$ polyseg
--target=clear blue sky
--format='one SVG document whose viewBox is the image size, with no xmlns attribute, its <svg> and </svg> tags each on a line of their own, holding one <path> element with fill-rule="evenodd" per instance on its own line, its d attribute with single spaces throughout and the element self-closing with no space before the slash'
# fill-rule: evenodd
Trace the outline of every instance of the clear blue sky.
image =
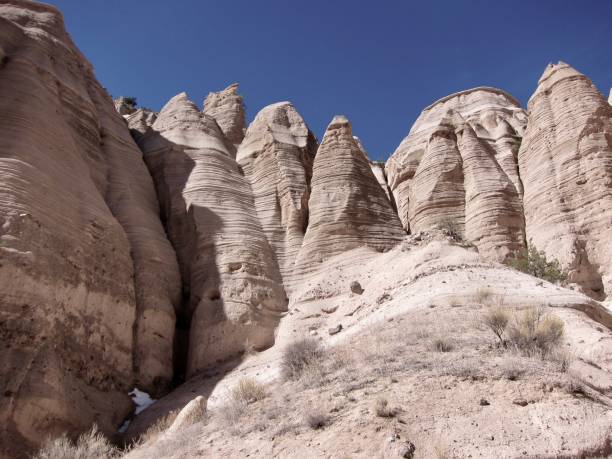
<svg viewBox="0 0 612 459">
<path fill-rule="evenodd" d="M 108 0 L 102 1 L 60 0 L 50 1 L 63 11 L 70 34 L 94 66 L 98 78 L 113 96 L 125 95 L 136 96 L 140 104 L 158 110 L 170 97 L 184 90 L 200 106 L 207 93 L 239 81 L 250 121 L 263 106 L 282 100 L 291 100 L 319 139 L 334 114 L 346 114 L 373 159 L 386 159 L 404 137 L 423 107 L 452 92 L 483 85 L 505 88 L 525 105 L 547 63 L 564 60 L 591 78 L 606 97 L 612 82 L 612 1 L 515 0 L 509 1 L 449 1 L 269 0 Z"/>
</svg>

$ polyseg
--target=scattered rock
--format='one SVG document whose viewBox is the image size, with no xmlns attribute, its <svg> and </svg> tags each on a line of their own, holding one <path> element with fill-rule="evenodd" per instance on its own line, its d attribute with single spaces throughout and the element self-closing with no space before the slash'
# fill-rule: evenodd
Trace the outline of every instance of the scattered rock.
<svg viewBox="0 0 612 459">
<path fill-rule="evenodd" d="M 352 281 L 350 285 L 351 292 L 356 294 L 361 295 L 364 291 L 364 290 L 361 285 L 358 281 Z"/>
<path fill-rule="evenodd" d="M 337 304 L 336 306 L 328 307 L 323 307 L 322 306 L 321 311 L 327 314 L 331 314 L 337 311 L 338 307 Z"/>
<path fill-rule="evenodd" d="M 482 406 L 488 406 L 490 405 L 489 401 L 483 398 L 481 398 L 479 404 Z"/>
<path fill-rule="evenodd" d="M 523 407 L 528 405 L 529 402 L 527 400 L 520 398 L 513 400 L 513 404 Z"/>
<path fill-rule="evenodd" d="M 338 324 L 337 326 L 333 327 L 328 330 L 329 335 L 334 335 L 340 332 L 343 328 L 342 324 Z"/>
</svg>

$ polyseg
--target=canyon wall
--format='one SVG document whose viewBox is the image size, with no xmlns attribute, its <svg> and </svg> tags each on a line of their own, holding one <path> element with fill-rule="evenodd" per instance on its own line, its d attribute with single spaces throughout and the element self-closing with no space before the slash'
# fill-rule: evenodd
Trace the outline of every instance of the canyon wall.
<svg viewBox="0 0 612 459">
<path fill-rule="evenodd" d="M 106 91 L 96 81 L 91 67 L 66 34 L 61 14 L 51 6 L 16 0 L 0 2 L 0 125 L 5 135 L 0 136 L 0 334 L 3 350 L 0 354 L 0 385 L 4 388 L 0 401 L 0 444 L 4 455 L 12 456 L 11 446 L 25 451 L 49 435 L 85 430 L 95 422 L 106 432 L 112 432 L 132 408 L 127 392 L 136 384 L 152 392 L 164 393 L 172 377 L 172 350 L 175 310 L 180 300 L 180 281 L 175 256 L 158 218 L 158 205 L 152 181 L 139 151 Z"/>
</svg>

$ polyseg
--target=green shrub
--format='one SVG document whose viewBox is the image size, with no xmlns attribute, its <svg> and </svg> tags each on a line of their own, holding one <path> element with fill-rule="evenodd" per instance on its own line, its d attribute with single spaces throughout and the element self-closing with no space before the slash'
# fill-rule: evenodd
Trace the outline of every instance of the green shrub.
<svg viewBox="0 0 612 459">
<path fill-rule="evenodd" d="M 554 283 L 559 281 L 563 282 L 567 280 L 567 275 L 562 269 L 558 261 L 554 260 L 549 261 L 544 252 L 537 249 L 531 240 L 519 258 L 512 259 L 507 263 L 512 267 L 523 272 L 547 281 Z"/>
<path fill-rule="evenodd" d="M 462 241 L 463 239 L 460 228 L 457 222 L 453 219 L 449 218 L 445 218 L 439 222 L 436 226 L 440 230 L 457 241 Z"/>
<path fill-rule="evenodd" d="M 137 98 L 135 97 L 122 97 L 123 100 L 125 104 L 132 108 L 136 108 L 137 106 Z"/>
</svg>

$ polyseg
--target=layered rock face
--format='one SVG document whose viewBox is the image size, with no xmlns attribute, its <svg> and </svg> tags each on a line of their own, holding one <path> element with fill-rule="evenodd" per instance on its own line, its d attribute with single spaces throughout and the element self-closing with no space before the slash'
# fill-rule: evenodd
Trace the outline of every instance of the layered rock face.
<svg viewBox="0 0 612 459">
<path fill-rule="evenodd" d="M 233 155 L 233 147 L 213 118 L 203 113 L 182 93 L 171 99 L 161 111 L 152 126 L 139 140 L 157 189 L 168 234 L 176 250 L 182 274 L 185 306 L 180 315 L 181 325 L 188 337 L 179 352 L 188 354 L 185 370 L 188 376 L 252 347 L 259 349 L 272 345 L 274 338 L 274 330 L 282 312 L 286 310 L 286 299 L 275 257 L 257 217 L 252 191 Z"/>
<path fill-rule="evenodd" d="M 5 134 L 0 139 L 0 255 L 0 384 L 3 394 L 0 400 L 0 456 L 18 457 L 47 437 L 87 429 L 95 422 L 106 432 L 113 432 L 132 407 L 126 393 L 136 382 L 149 390 L 162 390 L 171 378 L 175 307 L 180 299 L 180 282 L 175 256 L 157 216 L 158 206 L 151 178 L 121 116 L 116 113 L 112 100 L 95 80 L 91 67 L 65 32 L 61 15 L 54 7 L 17 0 L 0 2 L 0 43 L 3 63 L 0 72 L 0 125 Z"/>
<path fill-rule="evenodd" d="M 526 113 L 512 97 L 503 91 L 491 88 L 476 88 L 443 98 L 425 109 L 386 165 L 387 178 L 404 228 L 414 232 L 429 230 L 437 226 L 451 225 L 479 248 L 479 252 L 498 260 L 502 260 L 517 253 L 524 245 L 524 227 L 521 205 L 522 184 L 519 178 L 516 157 L 526 122 Z"/>
<path fill-rule="evenodd" d="M 539 81 L 538 87 L 529 102 L 529 122 L 519 154 L 519 162 L 524 188 L 524 202 L 527 236 L 541 250 L 560 261 L 569 270 L 571 280 L 579 283 L 593 296 L 601 299 L 612 293 L 612 269 L 610 263 L 612 248 L 609 237 L 612 226 L 612 108 L 588 78 L 565 63 L 548 66 Z"/>
<path fill-rule="evenodd" d="M 222 91 L 209 93 L 204 102 L 204 113 L 215 119 L 224 134 L 231 143 L 236 147 L 241 143 L 244 137 L 246 125 L 244 105 L 242 96 L 238 94 L 238 84 L 234 83 Z"/>
<path fill-rule="evenodd" d="M 384 192 L 373 173 L 368 159 L 359 145 L 353 137 L 351 125 L 344 116 L 336 116 L 328 127 L 315 157 L 309 204 L 309 223 L 298 258 L 297 265 L 300 273 L 305 273 L 315 268 L 319 263 L 340 253 L 362 246 L 369 246 L 379 251 L 388 250 L 401 240 L 405 234 L 398 218 Z"/>
<path fill-rule="evenodd" d="M 317 147 L 316 139 L 293 105 L 288 102 L 281 102 L 266 107 L 260 111 L 251 124 L 239 149 L 236 158 L 250 183 L 254 196 L 255 208 L 265 234 L 275 254 L 283 279 L 287 279 L 293 271 L 297 254 L 301 246 L 308 221 L 308 204 L 313 161 Z"/>
</svg>

